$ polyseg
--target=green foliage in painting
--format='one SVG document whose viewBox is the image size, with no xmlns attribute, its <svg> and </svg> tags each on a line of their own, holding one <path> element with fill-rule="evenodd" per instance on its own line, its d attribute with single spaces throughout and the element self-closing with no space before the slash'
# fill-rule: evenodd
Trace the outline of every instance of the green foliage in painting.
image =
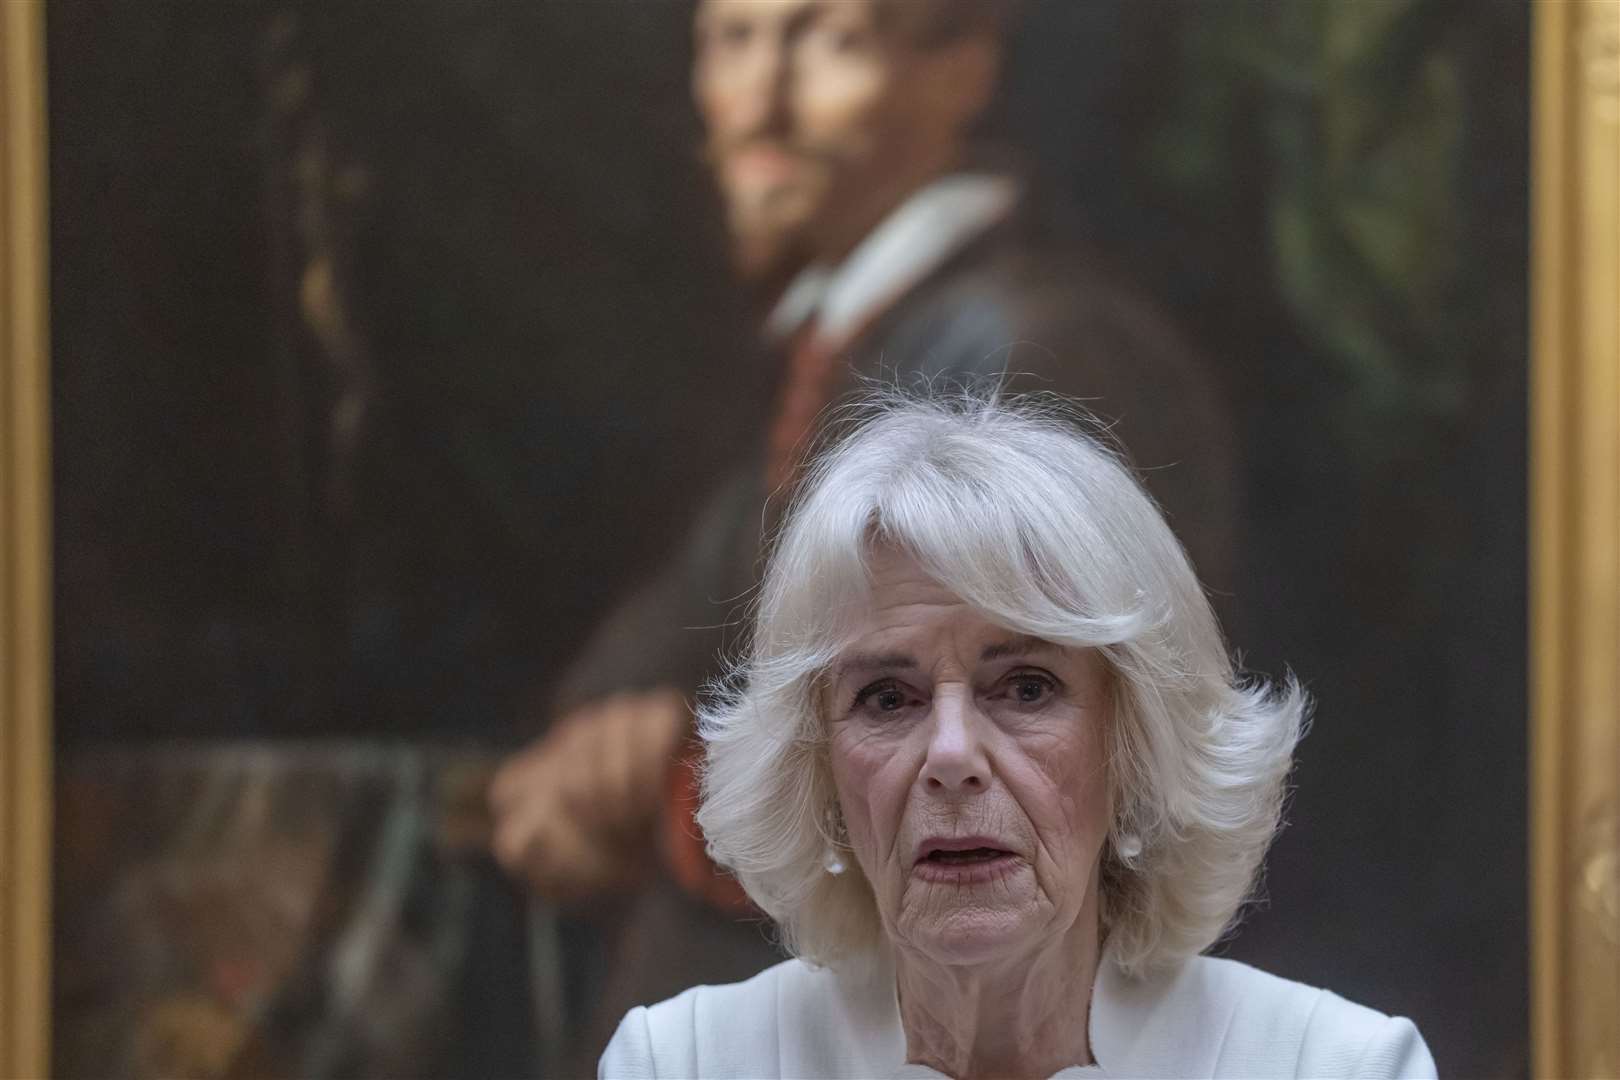
<svg viewBox="0 0 1620 1080">
<path fill-rule="evenodd" d="M 1490 61 L 1515 19 L 1507 4 L 1488 2 L 1464 7 L 1445 0 L 1371 0 L 1331 3 L 1242 3 L 1193 5 L 1177 39 L 1179 88 L 1173 111 L 1147 146 L 1147 166 L 1175 197 L 1215 215 L 1252 197 L 1253 167 L 1233 154 L 1233 146 L 1253 146 L 1263 155 L 1262 233 L 1271 285 L 1316 351 L 1348 386 L 1339 417 L 1375 457 L 1395 453 L 1418 427 L 1457 420 L 1482 376 L 1481 365 L 1500 362 L 1501 343 L 1490 338 L 1493 281 L 1519 276 L 1499 273 L 1523 236 L 1522 222 L 1483 221 L 1493 202 L 1477 197 L 1481 168 L 1515 172 L 1517 163 L 1489 158 L 1518 133 L 1493 130 L 1516 119 L 1491 82 Z"/>
</svg>

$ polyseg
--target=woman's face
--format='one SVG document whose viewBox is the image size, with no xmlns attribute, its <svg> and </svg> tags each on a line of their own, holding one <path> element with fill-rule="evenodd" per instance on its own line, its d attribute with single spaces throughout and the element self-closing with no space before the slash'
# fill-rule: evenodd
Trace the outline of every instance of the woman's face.
<svg viewBox="0 0 1620 1080">
<path fill-rule="evenodd" d="M 854 854 L 873 887 L 884 927 L 897 946 L 952 965 L 1013 960 L 1071 931 L 1097 926 L 1099 857 L 1109 824 L 1103 729 L 1111 704 L 1106 666 L 1095 651 L 1061 647 L 1005 630 L 926 576 L 911 557 L 887 548 L 875 552 L 873 604 L 832 669 L 826 708 L 833 776 Z"/>
</svg>

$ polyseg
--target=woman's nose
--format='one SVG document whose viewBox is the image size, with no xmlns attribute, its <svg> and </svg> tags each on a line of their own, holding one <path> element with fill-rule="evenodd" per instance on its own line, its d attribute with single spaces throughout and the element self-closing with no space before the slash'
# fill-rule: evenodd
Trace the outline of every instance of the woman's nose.
<svg viewBox="0 0 1620 1080">
<path fill-rule="evenodd" d="M 954 691 L 936 694 L 930 719 L 929 740 L 921 780 L 930 793 L 941 795 L 970 795 L 986 790 L 990 779 L 989 764 L 980 735 L 980 728 L 984 720 L 971 693 Z"/>
</svg>

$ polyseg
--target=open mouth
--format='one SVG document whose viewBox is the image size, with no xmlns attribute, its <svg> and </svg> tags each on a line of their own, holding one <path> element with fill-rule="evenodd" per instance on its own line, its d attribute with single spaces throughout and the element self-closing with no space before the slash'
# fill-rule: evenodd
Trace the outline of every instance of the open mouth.
<svg viewBox="0 0 1620 1080">
<path fill-rule="evenodd" d="M 978 847 L 964 850 L 949 850 L 935 849 L 927 853 L 923 861 L 937 865 L 970 865 L 986 863 L 1011 854 L 1005 850 L 989 847 Z"/>
<path fill-rule="evenodd" d="M 913 867 L 913 873 L 923 880 L 958 886 L 991 882 L 1013 872 L 1020 863 L 1019 857 L 1011 851 L 983 842 L 980 837 L 928 842 Z"/>
</svg>

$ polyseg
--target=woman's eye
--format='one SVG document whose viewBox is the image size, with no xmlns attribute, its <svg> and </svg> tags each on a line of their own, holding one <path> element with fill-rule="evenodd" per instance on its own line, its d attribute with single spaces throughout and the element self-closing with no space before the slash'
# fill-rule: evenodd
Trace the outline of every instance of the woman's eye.
<svg viewBox="0 0 1620 1080">
<path fill-rule="evenodd" d="M 1033 674 L 1015 674 L 1009 678 L 1009 693 L 1013 700 L 1022 704 L 1035 704 L 1044 700 L 1056 689 L 1053 681 L 1049 677 Z"/>
<path fill-rule="evenodd" d="M 872 711 L 888 713 L 898 711 L 907 705 L 908 699 L 904 689 L 892 683 L 879 683 L 867 687 L 858 692 L 852 706 L 858 709 L 864 707 Z"/>
</svg>

